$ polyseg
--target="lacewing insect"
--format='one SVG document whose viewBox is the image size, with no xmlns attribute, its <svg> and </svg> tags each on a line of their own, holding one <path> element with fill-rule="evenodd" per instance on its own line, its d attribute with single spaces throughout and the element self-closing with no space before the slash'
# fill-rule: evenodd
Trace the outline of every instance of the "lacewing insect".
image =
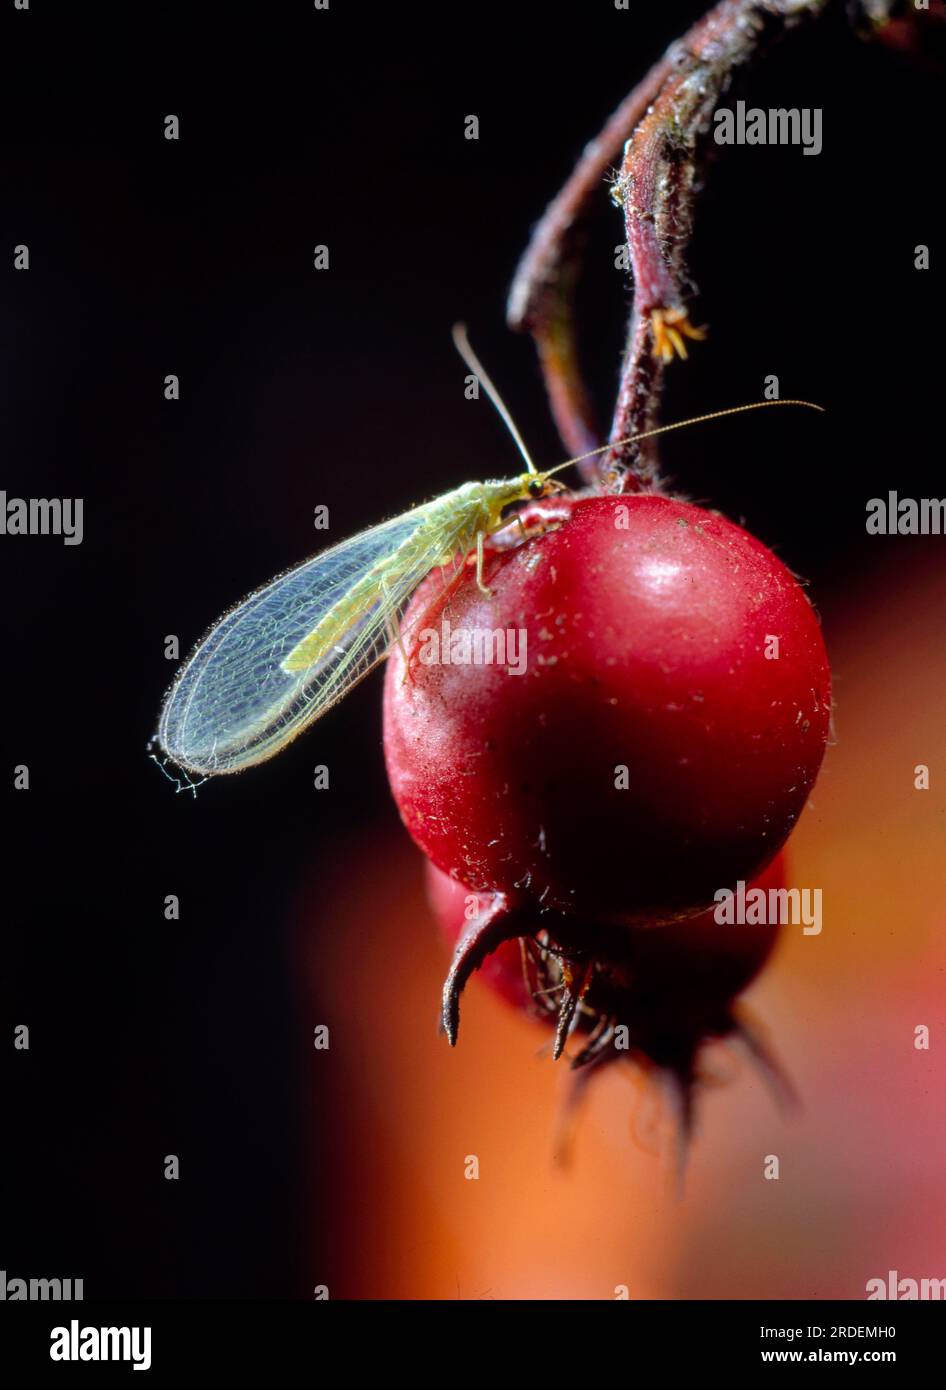
<svg viewBox="0 0 946 1390">
<path fill-rule="evenodd" d="M 327 549 L 256 590 L 220 619 L 191 654 L 165 697 L 156 740 L 172 764 L 202 776 L 236 772 L 270 758 L 347 694 L 401 640 L 399 620 L 413 591 L 435 567 L 455 566 L 476 554 L 476 583 L 488 594 L 483 578 L 484 539 L 518 519 L 505 513 L 516 503 L 544 498 L 564 488 L 553 475 L 584 458 L 607 451 L 611 444 L 546 470 L 537 470 L 501 398 L 470 347 L 463 326 L 454 328 L 454 343 L 506 424 L 528 467 L 511 479 L 469 483 Z M 765 406 L 812 403 L 765 400 L 655 429 L 621 442 L 626 443 L 694 423 Z"/>
</svg>

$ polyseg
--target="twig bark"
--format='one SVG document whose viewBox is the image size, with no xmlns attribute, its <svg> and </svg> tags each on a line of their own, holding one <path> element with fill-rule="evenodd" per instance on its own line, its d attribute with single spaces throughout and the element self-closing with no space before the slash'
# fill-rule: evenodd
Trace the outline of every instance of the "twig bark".
<svg viewBox="0 0 946 1390">
<path fill-rule="evenodd" d="M 628 343 L 610 436 L 611 448 L 601 461 L 601 479 L 609 491 L 631 491 L 654 486 L 657 479 L 657 442 L 653 439 L 627 444 L 627 438 L 657 427 L 662 371 L 676 357 L 687 358 L 687 340 L 703 339 L 706 331 L 693 325 L 685 302 L 684 257 L 691 236 L 697 179 L 701 171 L 700 147 L 710 127 L 714 111 L 737 71 L 773 40 L 799 21 L 819 16 L 831 0 L 725 0 L 696 25 L 684 41 L 675 67 L 626 145 L 616 191 L 623 206 L 627 244 L 635 288 Z"/>
<path fill-rule="evenodd" d="M 677 57 L 674 45 L 612 114 L 600 135 L 587 144 L 577 166 L 536 227 L 515 274 L 507 305 L 507 321 L 512 329 L 530 332 L 536 343 L 556 424 L 566 449 L 575 455 L 588 451 L 601 443 L 590 402 L 578 365 L 573 316 L 574 285 L 578 275 L 581 219 L 594 195 L 602 192 L 629 136 L 659 92 Z M 588 482 L 597 477 L 598 467 L 582 469 Z"/>
<path fill-rule="evenodd" d="M 655 65 L 610 118 L 600 136 L 586 147 L 577 167 L 536 228 L 515 275 L 506 313 L 511 328 L 530 331 L 536 343 L 556 424 L 567 449 L 574 455 L 593 449 L 599 441 L 589 397 L 580 370 L 574 325 L 574 288 L 579 269 L 582 216 L 623 153 L 612 195 L 623 206 L 628 259 L 634 283 L 634 298 L 608 452 L 580 466 L 585 481 L 612 491 L 632 491 L 657 485 L 657 453 L 654 439 L 630 445 L 619 441 L 657 426 L 662 375 L 668 362 L 687 355 L 687 341 L 703 338 L 703 330 L 692 323 L 684 297 L 684 257 L 691 233 L 696 192 L 703 161 L 705 139 L 717 104 L 738 70 L 789 29 L 846 5 L 844 0 L 721 0 Z M 862 0 L 873 25 L 887 18 L 898 0 Z"/>
</svg>

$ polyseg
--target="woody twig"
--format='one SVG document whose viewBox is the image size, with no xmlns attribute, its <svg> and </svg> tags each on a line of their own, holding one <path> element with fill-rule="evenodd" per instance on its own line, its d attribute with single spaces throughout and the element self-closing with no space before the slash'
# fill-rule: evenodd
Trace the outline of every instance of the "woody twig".
<svg viewBox="0 0 946 1390">
<path fill-rule="evenodd" d="M 736 73 L 787 31 L 832 9 L 844 12 L 844 0 L 722 0 L 681 39 L 673 45 L 613 114 L 599 137 L 587 146 L 577 167 L 536 228 L 515 276 L 508 304 L 509 326 L 530 332 L 536 343 L 556 424 L 567 450 L 576 455 L 596 447 L 599 440 L 589 396 L 581 375 L 574 326 L 574 290 L 580 264 L 582 218 L 620 159 L 619 171 L 611 186 L 612 197 L 623 209 L 628 265 L 634 282 L 634 297 L 608 452 L 581 465 L 584 481 L 611 491 L 633 491 L 654 486 L 657 479 L 656 441 L 618 442 L 657 426 L 663 371 L 676 358 L 687 358 L 689 343 L 702 340 L 706 329 L 694 323 L 687 301 L 684 260 L 714 112 Z M 889 18 L 897 0 L 863 0 L 862 16 L 875 26 Z"/>
</svg>

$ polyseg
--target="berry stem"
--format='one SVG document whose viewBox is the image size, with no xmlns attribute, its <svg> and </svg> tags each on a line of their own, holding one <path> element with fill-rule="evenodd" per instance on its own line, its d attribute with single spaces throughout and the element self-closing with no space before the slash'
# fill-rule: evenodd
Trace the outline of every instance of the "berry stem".
<svg viewBox="0 0 946 1390">
<path fill-rule="evenodd" d="M 610 441 L 621 440 L 656 427 L 664 368 L 676 357 L 686 358 L 688 341 L 699 341 L 705 333 L 692 322 L 684 300 L 684 258 L 691 234 L 695 200 L 708 149 L 706 138 L 717 103 L 739 69 L 754 60 L 770 43 L 803 21 L 816 19 L 829 11 L 849 13 L 845 0 L 722 0 L 665 53 L 610 117 L 601 134 L 587 145 L 575 169 L 538 224 L 516 272 L 506 308 L 511 328 L 530 332 L 536 344 L 556 426 L 569 454 L 585 453 L 599 442 L 591 400 L 580 370 L 574 323 L 574 289 L 580 269 L 582 223 L 609 172 L 621 161 L 611 196 L 623 207 L 627 257 L 634 284 L 634 297 Z M 579 465 L 584 481 L 610 492 L 639 491 L 657 483 L 657 449 L 654 439 L 632 444 L 614 445 L 605 455 Z M 860 16 L 879 29 L 902 0 L 860 0 Z"/>
<path fill-rule="evenodd" d="M 507 303 L 507 322 L 513 330 L 530 332 L 537 346 L 554 419 L 569 455 L 583 454 L 600 443 L 600 435 L 578 362 L 573 315 L 574 290 L 580 268 L 582 220 L 595 194 L 599 194 L 623 147 L 672 70 L 675 49 L 670 49 L 612 114 L 599 136 L 587 144 L 578 164 L 537 225 L 516 270 Z M 590 483 L 598 477 L 598 464 L 589 462 L 581 472 Z"/>
<path fill-rule="evenodd" d="M 687 340 L 702 340 L 705 331 L 693 325 L 684 299 L 685 253 L 691 237 L 697 184 L 706 162 L 705 146 L 714 111 L 737 70 L 803 18 L 815 18 L 827 9 L 832 0 L 724 0 L 691 30 L 678 49 L 673 71 L 666 77 L 657 96 L 627 142 L 613 194 L 623 207 L 628 255 L 635 287 L 627 346 L 610 437 L 615 442 L 657 426 L 663 371 L 675 358 L 687 358 Z M 601 463 L 608 491 L 636 491 L 652 487 L 657 481 L 657 441 L 644 440 L 634 444 L 614 444 Z"/>
</svg>

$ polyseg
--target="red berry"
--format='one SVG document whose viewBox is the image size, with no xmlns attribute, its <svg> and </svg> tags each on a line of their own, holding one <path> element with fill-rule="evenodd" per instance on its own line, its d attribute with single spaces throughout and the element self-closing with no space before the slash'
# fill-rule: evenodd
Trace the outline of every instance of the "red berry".
<svg viewBox="0 0 946 1390">
<path fill-rule="evenodd" d="M 438 571 L 421 586 L 403 622 L 412 670 L 397 649 L 388 664 L 385 693 L 385 748 L 390 781 L 403 821 L 427 857 L 473 891 L 505 895 L 505 911 L 544 908 L 579 921 L 659 924 L 702 911 L 718 889 L 752 878 L 780 849 L 805 802 L 824 754 L 829 727 L 831 679 L 820 627 L 801 586 L 771 551 L 738 526 L 697 506 L 654 495 L 577 497 L 529 509 L 529 520 L 558 517 L 557 527 L 512 549 L 488 548 L 484 596 L 469 565 L 445 597 Z M 417 657 L 420 629 L 437 630 L 445 617 L 456 630 L 513 630 L 527 639 L 526 674 L 515 676 L 498 664 L 423 664 Z"/>
</svg>

